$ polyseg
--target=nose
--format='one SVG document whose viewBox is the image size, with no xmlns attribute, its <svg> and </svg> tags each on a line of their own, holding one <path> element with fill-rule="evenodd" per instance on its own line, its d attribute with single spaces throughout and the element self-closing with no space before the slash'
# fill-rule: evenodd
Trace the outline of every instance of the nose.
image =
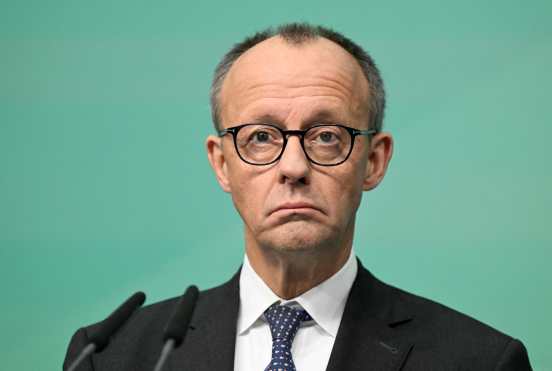
<svg viewBox="0 0 552 371">
<path fill-rule="evenodd" d="M 310 180 L 310 163 L 304 152 L 300 142 L 300 137 L 293 135 L 288 138 L 286 146 L 278 163 L 279 175 L 279 183 L 297 183 L 308 184 Z"/>
</svg>

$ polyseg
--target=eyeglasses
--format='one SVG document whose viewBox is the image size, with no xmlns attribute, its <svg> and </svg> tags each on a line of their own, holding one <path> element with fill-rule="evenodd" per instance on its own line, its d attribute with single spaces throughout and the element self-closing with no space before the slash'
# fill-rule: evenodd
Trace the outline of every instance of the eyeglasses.
<svg viewBox="0 0 552 371">
<path fill-rule="evenodd" d="M 337 124 L 315 125 L 305 130 L 283 130 L 276 126 L 269 124 L 245 124 L 218 131 L 219 138 L 232 133 L 235 148 L 241 160 L 252 165 L 269 165 L 279 160 L 284 152 L 289 136 L 294 135 L 298 136 L 303 150 L 308 160 L 315 164 L 323 166 L 334 166 L 345 162 L 351 154 L 355 141 L 355 137 L 360 135 L 369 136 L 375 134 L 377 130 L 360 130 Z"/>
</svg>

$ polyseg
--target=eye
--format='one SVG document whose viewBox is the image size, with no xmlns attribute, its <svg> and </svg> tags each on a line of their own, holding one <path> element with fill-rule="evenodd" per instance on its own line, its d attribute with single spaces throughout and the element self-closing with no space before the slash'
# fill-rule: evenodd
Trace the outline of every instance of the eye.
<svg viewBox="0 0 552 371">
<path fill-rule="evenodd" d="M 318 137 L 320 141 L 324 142 L 325 143 L 330 143 L 336 139 L 336 137 L 334 133 L 328 131 L 324 131 L 324 132 L 319 133 Z"/>
<path fill-rule="evenodd" d="M 308 139 L 312 144 L 323 145 L 334 145 L 341 141 L 341 137 L 339 132 L 332 128 L 322 128 L 318 130 L 315 130 L 312 134 Z"/>
<path fill-rule="evenodd" d="M 258 131 L 254 133 L 253 136 L 252 140 L 257 141 L 255 142 L 263 143 L 269 141 L 270 137 L 270 135 L 268 132 L 264 131 Z"/>
<path fill-rule="evenodd" d="M 318 126 L 314 126 L 308 130 L 305 136 L 306 143 L 312 146 L 327 147 L 339 145 L 345 142 L 347 132 L 341 127 L 337 125 L 322 125 Z"/>
<path fill-rule="evenodd" d="M 246 135 L 246 142 L 251 145 L 262 145 L 273 144 L 278 141 L 280 136 L 278 132 L 274 129 L 266 126 L 254 127 L 256 126 L 252 126 L 248 128 L 250 130 L 244 130 L 243 134 Z"/>
</svg>

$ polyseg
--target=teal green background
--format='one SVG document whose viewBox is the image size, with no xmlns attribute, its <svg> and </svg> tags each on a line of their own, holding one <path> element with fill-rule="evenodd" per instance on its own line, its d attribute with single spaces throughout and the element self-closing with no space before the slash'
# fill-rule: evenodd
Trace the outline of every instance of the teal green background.
<svg viewBox="0 0 552 371">
<path fill-rule="evenodd" d="M 2 368 L 8 370 L 60 370 L 68 340 L 77 327 L 100 320 L 133 291 L 145 290 L 149 303 L 181 293 L 192 282 L 205 289 L 228 279 L 243 260 L 242 226 L 229 197 L 218 188 L 207 162 L 203 142 L 212 131 L 208 101 L 210 78 L 216 62 L 231 45 L 257 29 L 290 21 L 307 21 L 333 27 L 351 37 L 372 53 L 384 76 L 388 93 L 386 127 L 396 138 L 395 154 L 387 177 L 378 189 L 365 195 L 358 217 L 355 248 L 363 263 L 382 280 L 449 305 L 521 339 L 526 345 L 535 370 L 552 370 L 550 343 L 552 300 L 550 264 L 552 260 L 550 142 L 552 136 L 550 98 L 552 55 L 551 1 L 490 1 L 484 2 L 398 1 L 284 1 L 275 2 L 95 1 L 3 1 L 0 16 L 0 333 Z"/>
</svg>

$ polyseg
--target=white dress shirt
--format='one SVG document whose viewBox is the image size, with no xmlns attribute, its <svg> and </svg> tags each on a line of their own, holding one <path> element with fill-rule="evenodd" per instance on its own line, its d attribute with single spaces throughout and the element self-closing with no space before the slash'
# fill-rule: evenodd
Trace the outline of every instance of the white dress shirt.
<svg viewBox="0 0 552 371">
<path fill-rule="evenodd" d="M 339 328 L 348 295 L 357 273 L 357 260 L 352 252 L 345 265 L 334 275 L 310 290 L 297 297 L 290 300 L 281 299 L 275 294 L 271 290 L 252 268 L 246 255 L 240 276 L 240 307 L 238 316 L 234 366 L 234 371 L 263 371 L 271 360 L 272 340 L 269 326 L 264 316 L 264 311 L 276 302 L 303 307 L 314 320 L 302 323 L 292 344 L 292 355 L 297 371 L 321 371 L 326 370 L 335 339 Z"/>
</svg>

